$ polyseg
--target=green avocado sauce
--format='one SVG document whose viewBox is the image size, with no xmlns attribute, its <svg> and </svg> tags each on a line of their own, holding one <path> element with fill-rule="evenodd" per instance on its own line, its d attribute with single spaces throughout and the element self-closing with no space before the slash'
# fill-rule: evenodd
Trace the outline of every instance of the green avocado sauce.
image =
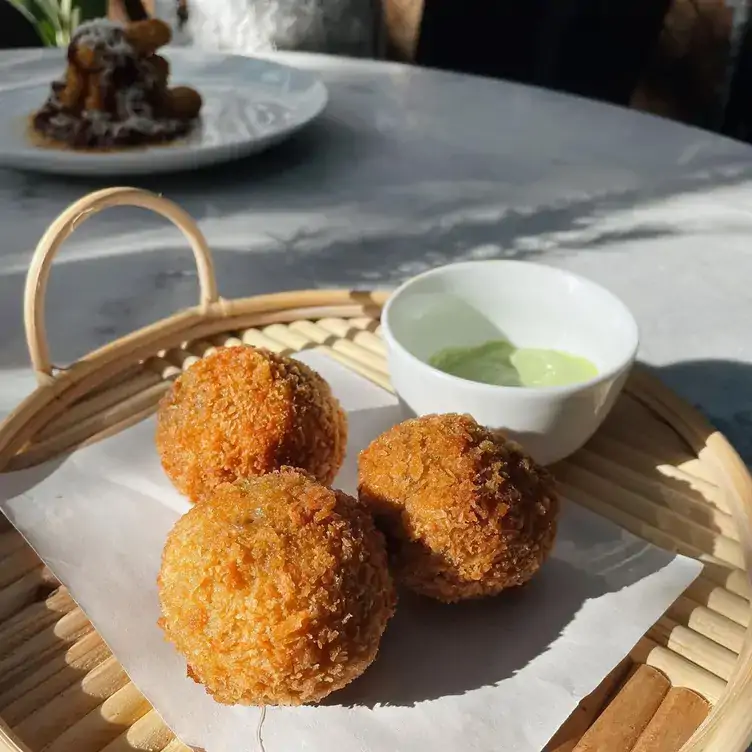
<svg viewBox="0 0 752 752">
<path fill-rule="evenodd" d="M 560 351 L 534 348 L 518 348 L 506 340 L 492 340 L 477 346 L 451 347 L 440 350 L 429 359 L 430 365 L 450 375 L 485 384 L 516 387 L 555 387 L 581 383 L 597 376 L 598 372 L 595 366 L 587 359 Z"/>
</svg>

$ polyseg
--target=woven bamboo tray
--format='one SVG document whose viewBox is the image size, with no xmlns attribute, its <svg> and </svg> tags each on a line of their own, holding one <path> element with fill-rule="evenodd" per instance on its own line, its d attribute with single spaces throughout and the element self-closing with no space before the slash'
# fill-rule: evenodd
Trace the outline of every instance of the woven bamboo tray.
<svg viewBox="0 0 752 752">
<path fill-rule="evenodd" d="M 175 204 L 136 189 L 114 188 L 87 196 L 64 212 L 41 239 L 28 274 L 25 302 L 26 333 L 39 388 L 0 426 L 0 467 L 5 471 L 29 466 L 116 432 L 149 416 L 174 377 L 216 346 L 250 344 L 288 353 L 315 347 L 389 390 L 389 379 L 379 328 L 379 311 L 387 294 L 337 291 L 306 291 L 227 301 L 218 297 L 210 253 L 194 221 Z M 547 752 L 698 752 L 743 752 L 752 738 L 752 638 L 750 634 L 750 519 L 752 482 L 746 468 L 724 437 L 645 371 L 637 369 L 603 428 L 579 454 L 554 468 L 567 496 L 657 545 L 703 560 L 704 572 L 651 629 L 616 670 L 582 704 L 547 747 Z M 18 752 L 66 752 L 185 751 L 129 679 L 63 585 L 45 568 L 17 532 L 5 521 L 0 531 L 0 750 Z M 66 369 L 52 368 L 44 326 L 44 297 L 52 259 L 68 235 L 88 216 L 114 205 L 136 205 L 164 215 L 183 231 L 197 259 L 200 304 L 97 350 Z"/>
</svg>

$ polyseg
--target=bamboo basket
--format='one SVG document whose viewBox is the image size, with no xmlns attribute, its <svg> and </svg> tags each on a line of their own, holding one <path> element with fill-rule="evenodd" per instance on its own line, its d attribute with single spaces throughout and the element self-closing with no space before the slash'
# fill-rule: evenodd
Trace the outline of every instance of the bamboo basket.
<svg viewBox="0 0 752 752">
<path fill-rule="evenodd" d="M 39 386 L 0 426 L 0 466 L 6 471 L 27 467 L 112 434 L 149 416 L 175 376 L 217 346 L 249 344 L 287 353 L 315 347 L 388 390 L 389 380 L 378 323 L 385 292 L 303 291 L 228 301 L 219 298 L 209 249 L 195 222 L 182 209 L 162 198 L 132 188 L 114 188 L 88 195 L 61 214 L 43 236 L 32 260 L 25 292 L 25 334 Z M 546 748 L 546 752 L 744 752 L 752 739 L 752 636 L 750 632 L 750 515 L 752 508 L 752 480 L 744 464 L 723 436 L 648 373 L 638 368 L 604 426 L 582 451 L 554 468 L 566 496 L 659 546 L 695 557 L 704 563 L 703 572 L 593 694 L 587 697 Z M 7 752 L 126 752 L 132 750 L 187 752 L 132 683 L 66 590 L 6 521 L 0 530 L 0 751 Z M 104 346 L 64 369 L 52 368 L 45 329 L 45 293 L 52 260 L 64 241 L 83 220 L 116 204 L 143 207 L 166 217 L 182 230 L 196 258 L 200 293 L 198 305 Z"/>
</svg>

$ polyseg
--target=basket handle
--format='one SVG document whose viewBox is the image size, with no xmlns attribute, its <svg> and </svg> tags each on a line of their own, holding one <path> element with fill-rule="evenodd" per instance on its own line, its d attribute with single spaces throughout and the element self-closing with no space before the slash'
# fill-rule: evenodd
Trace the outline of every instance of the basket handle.
<svg viewBox="0 0 752 752">
<path fill-rule="evenodd" d="M 33 368 L 40 384 L 48 383 L 53 376 L 53 366 L 51 362 L 45 324 L 45 299 L 50 270 L 54 256 L 67 238 L 87 219 L 106 208 L 117 206 L 133 206 L 148 209 L 168 219 L 183 233 L 193 252 L 197 267 L 200 292 L 199 311 L 204 315 L 219 300 L 213 262 L 206 240 L 193 218 L 178 205 L 160 196 L 140 189 L 125 187 L 115 187 L 91 193 L 72 204 L 55 219 L 44 234 L 35 250 L 26 281 L 24 300 L 24 319 L 27 343 Z"/>
</svg>

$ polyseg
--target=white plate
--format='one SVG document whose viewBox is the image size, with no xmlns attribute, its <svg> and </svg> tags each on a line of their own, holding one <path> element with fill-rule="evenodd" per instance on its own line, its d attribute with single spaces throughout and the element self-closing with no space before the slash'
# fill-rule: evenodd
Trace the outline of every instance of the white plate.
<svg viewBox="0 0 752 752">
<path fill-rule="evenodd" d="M 189 85 L 201 92 L 204 102 L 200 127 L 187 138 L 169 145 L 101 153 L 51 149 L 32 145 L 27 138 L 26 125 L 29 114 L 43 104 L 49 92 L 51 81 L 62 76 L 65 64 L 63 51 L 54 49 L 0 53 L 0 166 L 58 174 L 103 175 L 149 174 L 193 169 L 242 157 L 261 151 L 291 135 L 319 115 L 327 103 L 327 92 L 323 83 L 311 73 L 264 60 L 206 52 L 184 48 L 167 48 L 164 54 L 171 64 L 171 85 Z"/>
</svg>

